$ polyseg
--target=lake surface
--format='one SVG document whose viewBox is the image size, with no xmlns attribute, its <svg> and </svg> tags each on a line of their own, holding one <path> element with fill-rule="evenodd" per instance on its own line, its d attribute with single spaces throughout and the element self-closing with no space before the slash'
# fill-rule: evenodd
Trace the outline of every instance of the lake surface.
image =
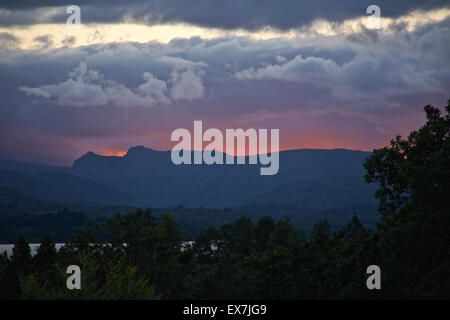
<svg viewBox="0 0 450 320">
<path fill-rule="evenodd" d="M 5 250 L 9 258 L 12 254 L 12 251 L 14 247 L 14 244 L 0 244 L 0 255 L 2 255 Z M 29 244 L 31 251 L 31 255 L 34 256 L 37 252 L 38 247 L 39 249 L 40 243 L 31 243 Z M 181 250 L 184 251 L 185 249 L 193 246 L 195 242 L 193 241 L 183 241 L 182 244 Z M 63 247 L 64 247 L 65 243 L 56 243 L 55 246 L 57 251 L 58 251 Z M 213 251 L 217 250 L 217 246 L 215 244 L 211 244 L 211 248 Z"/>
<path fill-rule="evenodd" d="M 12 255 L 12 251 L 14 246 L 14 244 L 0 244 L 0 254 L 4 254 L 2 253 L 6 251 L 7 255 L 10 256 Z M 32 256 L 34 256 L 37 252 L 38 247 L 39 249 L 40 243 L 30 243 L 29 245 L 30 247 Z M 57 243 L 55 244 L 56 250 L 60 250 L 65 244 L 66 243 Z"/>
</svg>

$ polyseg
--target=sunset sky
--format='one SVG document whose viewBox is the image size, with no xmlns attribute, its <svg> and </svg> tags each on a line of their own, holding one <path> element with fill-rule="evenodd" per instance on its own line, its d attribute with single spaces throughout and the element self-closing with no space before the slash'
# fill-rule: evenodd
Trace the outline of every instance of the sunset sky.
<svg viewBox="0 0 450 320">
<path fill-rule="evenodd" d="M 214 0 L 118 0 L 66 1 L 1 0 L 0 8 L 0 158 L 59 165 L 71 165 L 74 160 L 90 150 L 103 155 L 123 155 L 130 146 L 140 145 L 159 150 L 169 150 L 174 144 L 170 139 L 171 132 L 178 128 L 193 129 L 193 120 L 202 120 L 204 128 L 280 128 L 280 149 L 313 148 L 342 148 L 368 150 L 385 145 L 395 134 L 406 134 L 424 123 L 423 106 L 430 103 L 441 108 L 450 97 L 450 3 L 446 1 L 345 1 L 317 0 L 312 1 Z M 81 26 L 68 28 L 66 8 L 73 3 L 81 7 Z M 373 29 L 365 9 L 374 3 L 381 8 L 381 29 Z"/>
</svg>

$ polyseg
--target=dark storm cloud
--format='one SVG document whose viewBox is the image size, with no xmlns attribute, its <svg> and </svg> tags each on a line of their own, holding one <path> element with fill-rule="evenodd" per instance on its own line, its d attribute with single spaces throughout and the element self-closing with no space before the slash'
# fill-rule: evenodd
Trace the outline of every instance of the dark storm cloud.
<svg viewBox="0 0 450 320">
<path fill-rule="evenodd" d="M 62 44 L 66 46 L 73 46 L 76 42 L 76 37 L 74 36 L 67 36 L 62 40 Z"/>
<path fill-rule="evenodd" d="M 0 32 L 0 49 L 11 49 L 17 47 L 18 44 L 20 43 L 20 39 L 19 39 L 15 36 L 9 33 L 5 32 Z"/>
<path fill-rule="evenodd" d="M 318 18 L 339 22 L 349 18 L 365 16 L 367 6 L 374 4 L 372 0 L 351 0 L 347 1 L 319 0 L 306 1 L 290 0 L 271 1 L 267 0 L 157 0 L 78 0 L 71 3 L 81 6 L 83 22 L 115 22 L 130 20 L 150 24 L 162 23 L 185 22 L 201 26 L 222 28 L 227 29 L 242 28 L 253 30 L 268 26 L 278 28 L 283 30 L 306 25 Z M 1 2 L 0 7 L 6 10 L 0 14 L 0 25 L 25 24 L 30 24 L 42 22 L 64 22 L 67 17 L 65 9 L 69 4 L 64 0 L 47 0 L 43 1 L 25 0 L 7 0 Z M 381 7 L 381 13 L 383 17 L 396 17 L 417 9 L 427 10 L 449 6 L 448 0 L 405 0 L 399 1 L 381 0 L 374 3 Z M 49 15 L 47 10 L 52 7 L 60 7 L 59 11 Z M 44 13 L 48 17 L 43 19 Z"/>
<path fill-rule="evenodd" d="M 39 44 L 42 49 L 46 49 L 52 46 L 53 44 L 52 36 L 50 35 L 41 35 L 43 36 L 38 36 L 33 39 L 33 40 Z"/>
</svg>

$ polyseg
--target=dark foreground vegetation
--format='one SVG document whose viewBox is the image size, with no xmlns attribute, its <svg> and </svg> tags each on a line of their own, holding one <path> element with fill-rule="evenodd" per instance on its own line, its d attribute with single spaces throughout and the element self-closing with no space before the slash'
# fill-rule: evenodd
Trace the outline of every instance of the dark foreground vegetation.
<svg viewBox="0 0 450 320">
<path fill-rule="evenodd" d="M 450 298 L 450 201 L 449 183 L 450 179 L 450 115 L 441 115 L 437 108 L 426 106 L 427 123 L 404 139 L 397 137 L 391 141 L 390 146 L 378 150 L 365 162 L 367 182 L 378 182 L 379 188 L 376 195 L 380 202 L 381 221 L 373 231 L 364 228 L 357 216 L 337 232 L 331 233 L 328 222 L 324 220 L 316 224 L 308 237 L 303 236 L 290 220 L 262 217 L 256 222 L 244 217 L 218 228 L 211 227 L 201 234 L 192 246 L 185 246 L 179 228 L 170 215 L 163 215 L 156 221 L 150 213 L 139 209 L 126 214 L 118 215 L 102 224 L 93 224 L 74 235 L 64 248 L 56 252 L 51 237 L 45 236 L 37 254 L 31 258 L 30 249 L 24 238 L 18 239 L 11 258 L 0 257 L 0 297 L 14 299 L 270 299 L 335 299 Z M 82 271 L 82 290 L 67 290 L 66 285 L 66 269 L 68 265 L 79 265 Z M 382 290 L 368 290 L 366 286 L 366 267 L 376 264 L 381 268 Z M 450 100 L 446 110 L 450 113 Z"/>
</svg>

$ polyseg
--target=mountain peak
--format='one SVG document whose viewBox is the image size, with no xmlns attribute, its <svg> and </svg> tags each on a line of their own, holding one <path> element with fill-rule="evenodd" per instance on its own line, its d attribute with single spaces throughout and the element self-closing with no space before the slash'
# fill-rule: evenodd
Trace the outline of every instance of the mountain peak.
<svg viewBox="0 0 450 320">
<path fill-rule="evenodd" d="M 141 145 L 139 146 L 134 146 L 129 148 L 125 156 L 126 158 L 127 156 L 140 155 L 145 154 L 159 152 L 156 150 L 154 150 Z"/>
<path fill-rule="evenodd" d="M 104 157 L 92 151 L 90 151 L 88 152 L 79 158 L 75 160 L 72 167 L 77 167 L 81 165 L 79 164 L 86 163 L 91 163 L 91 162 L 101 158 L 103 158 Z"/>
<path fill-rule="evenodd" d="M 89 151 L 81 157 L 79 158 L 82 159 L 91 159 L 100 157 L 102 156 L 92 151 Z"/>
<path fill-rule="evenodd" d="M 129 153 L 142 151 L 145 150 L 151 150 L 151 149 L 144 147 L 146 146 L 140 145 L 138 146 L 133 146 L 128 149 L 127 154 Z"/>
</svg>

